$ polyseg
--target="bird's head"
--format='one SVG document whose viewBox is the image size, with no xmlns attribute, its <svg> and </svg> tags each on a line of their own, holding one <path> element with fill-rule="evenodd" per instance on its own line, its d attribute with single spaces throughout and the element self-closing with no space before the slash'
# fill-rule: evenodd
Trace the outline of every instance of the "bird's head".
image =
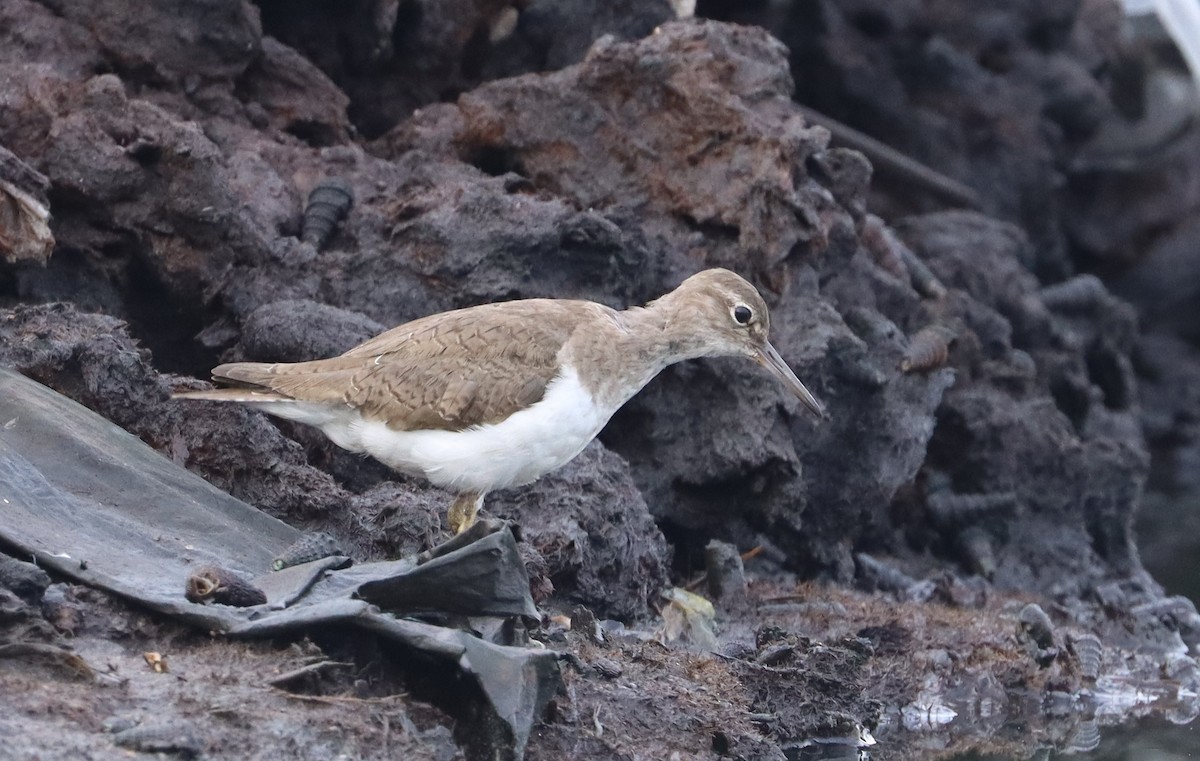
<svg viewBox="0 0 1200 761">
<path fill-rule="evenodd" d="M 687 335 L 687 356 L 743 356 L 758 362 L 787 386 L 807 408 L 819 417 L 825 417 L 824 408 L 792 371 L 769 342 L 770 317 L 766 303 L 754 286 L 733 272 L 720 268 L 701 271 L 685 280 L 679 287 L 658 301 L 671 309 L 672 332 L 678 335 Z"/>
</svg>

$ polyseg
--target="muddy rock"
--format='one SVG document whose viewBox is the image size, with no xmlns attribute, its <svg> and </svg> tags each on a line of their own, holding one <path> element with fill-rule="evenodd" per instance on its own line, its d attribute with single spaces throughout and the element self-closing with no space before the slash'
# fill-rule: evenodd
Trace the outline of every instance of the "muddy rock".
<svg viewBox="0 0 1200 761">
<path fill-rule="evenodd" d="M 967 183 L 979 193 L 988 214 L 1020 223 L 1035 244 L 1037 272 L 1062 276 L 1072 269 L 1059 219 L 1064 203 L 1056 164 L 1095 132 L 1101 115 L 1112 109 L 1105 82 L 1094 63 L 1120 49 L 1120 12 L 1115 3 L 1066 0 L 1039 5 L 1009 3 L 980 14 L 975 7 L 939 5 L 936 11 L 916 3 L 836 2 L 793 3 L 760 7 L 717 0 L 701 4 L 700 12 L 711 17 L 764 25 L 789 47 L 797 100 L 868 134 L 939 171 Z M 935 209 L 938 202 L 907 177 L 886 171 L 873 192 L 885 216 Z"/>
<path fill-rule="evenodd" d="M 790 105 L 791 82 L 781 45 L 758 30 L 683 23 L 663 26 L 663 32 L 633 45 L 602 39 L 580 65 L 542 77 L 526 77 L 487 84 L 460 98 L 454 115 L 418 115 L 379 141 L 380 155 L 397 157 L 416 148 L 449 153 L 490 173 L 514 171 L 538 188 L 568 199 L 582 208 L 644 209 L 663 234 L 686 246 L 689 236 L 710 231 L 697 253 L 712 265 L 736 263 L 744 270 L 763 275 L 789 259 L 798 263 L 826 249 L 840 219 L 827 191 L 807 176 L 803 163 L 825 147 L 827 132 L 809 127 Z M 436 133 L 427 126 L 431 118 L 456 127 L 455 134 Z M 536 101 L 539 117 L 528 109 Z"/>
<path fill-rule="evenodd" d="M 231 79 L 242 73 L 260 51 L 261 30 L 257 8 L 245 0 L 208 0 L 202 3 L 179 2 L 157 8 L 155 13 L 142 13 L 136 5 L 115 2 L 103 3 L 87 9 L 72 3 L 47 0 L 43 4 L 58 16 L 86 28 L 95 40 L 107 64 L 123 77 L 153 85 L 169 84 L 194 90 L 203 79 Z"/>
<path fill-rule="evenodd" d="M 1087 319 L 1050 311 L 1020 261 L 1026 242 L 1010 228 L 974 214 L 948 213 L 907 220 L 901 230 L 914 250 L 927 258 L 933 271 L 952 289 L 965 289 L 984 303 L 962 317 L 968 332 L 958 342 L 974 341 L 957 352 L 965 371 L 940 406 L 925 468 L 927 489 L 946 488 L 961 494 L 1015 492 L 1015 514 L 986 519 L 982 527 L 989 541 L 975 545 L 997 554 L 997 584 L 1039 587 L 1038 576 L 1052 583 L 1044 592 L 1091 575 L 1087 568 L 1108 568 L 1122 574 L 1137 574 L 1140 570 L 1131 524 L 1150 461 L 1136 421 L 1135 391 L 1117 393 L 1115 387 L 1134 383 L 1128 371 L 1116 378 L 1108 367 L 1129 367 L 1134 323 L 1128 306 L 1104 292 L 1087 310 Z M 1016 387 L 1007 379 L 1030 359 L 1037 371 Z M 1051 548 L 1076 543 L 1084 556 Z M 988 341 L 988 325 L 1008 326 Z M 965 266 L 964 255 L 971 257 L 977 266 Z M 1092 358 L 1103 351 L 1107 364 Z M 1043 569 L 1061 566 L 1058 576 Z M 1078 594 L 1081 587 L 1058 590 Z"/>
<path fill-rule="evenodd" d="M 1196 557 L 1197 516 L 1189 507 L 1200 493 L 1200 351 L 1194 345 L 1168 333 L 1155 332 L 1140 337 L 1135 355 L 1143 428 L 1155 462 L 1146 484 L 1146 491 L 1137 520 L 1137 533 L 1146 567 L 1169 589 L 1195 599 L 1200 593 L 1195 584 L 1196 575 L 1190 565 L 1178 559 Z"/>
<path fill-rule="evenodd" d="M 359 335 L 355 327 L 334 341 L 289 337 L 268 305 L 286 298 L 328 304 L 388 326 L 428 313 L 490 300 L 529 296 L 587 297 L 620 307 L 655 297 L 700 265 L 730 265 L 762 284 L 773 307 L 774 343 L 830 408 L 830 420 L 818 426 L 754 367 L 735 360 L 690 363 L 667 371 L 620 413 L 602 440 L 626 460 L 651 512 L 684 545 L 686 558 L 715 535 L 748 550 L 768 535 L 794 568 L 849 581 L 854 575 L 853 551 L 865 542 L 897 550 L 894 497 L 917 481 L 940 420 L 958 420 L 937 411 L 951 385 L 971 399 L 1006 399 L 994 387 L 1014 388 L 1029 410 L 1054 404 L 1067 408 L 1068 429 L 1047 438 L 1123 430 L 1136 389 L 1128 371 L 1129 325 L 1118 307 L 1105 307 L 1116 330 L 1091 330 L 1038 305 L 1035 247 L 1014 227 L 941 216 L 899 227 L 913 250 L 953 292 L 931 300 L 872 261 L 857 239 L 864 184 L 859 162 L 831 159 L 825 130 L 808 126 L 792 104 L 787 51 L 760 30 L 709 23 L 667 23 L 651 38 L 631 43 L 604 40 L 579 64 L 552 74 L 489 82 L 450 104 L 429 107 L 362 150 L 273 143 L 253 161 L 246 154 L 264 138 L 223 116 L 213 122 L 217 143 L 191 132 L 157 106 L 128 98 L 112 75 L 87 82 L 78 96 L 85 109 L 54 116 L 63 122 L 43 161 L 55 186 L 115 218 L 101 227 L 68 208 L 63 225 L 87 262 L 105 250 L 125 251 L 128 281 L 107 276 L 117 308 L 167 367 L 205 374 L 218 354 L 238 344 L 246 354 L 299 358 L 336 352 Z M 297 242 L 300 198 L 325 175 L 346 177 L 357 203 L 324 252 Z M 126 121 L 141 114 L 152 145 L 165 146 L 151 174 L 134 157 L 86 148 L 81 135 L 105 108 Z M 899 372 L 910 338 L 931 325 L 953 332 L 946 366 Z M 309 434 L 294 432 L 311 457 L 330 466 L 361 494 L 382 476 L 354 465 Z M 162 207 L 152 179 L 167 170 L 202 189 Z M 164 289 L 181 319 L 146 324 L 145 316 L 164 314 L 162 303 L 131 299 L 148 282 Z M 90 186 L 67 174 L 67 157 L 90 151 Z M 1126 524 L 1137 488 L 1097 513 Z M 966 416 L 972 426 L 988 425 L 1007 414 L 990 401 Z M 1120 530 L 1101 544 L 1126 568 L 1131 559 Z M 999 477 L 955 485 L 964 493 L 1010 489 Z M 960 556 L 955 535 L 931 544 L 948 560 Z M 1009 453 L 1008 477 L 1037 460 Z M 218 447 L 187 447 L 193 465 L 203 451 L 211 458 Z M 1003 252 L 981 260 L 965 252 L 983 247 Z M 113 237 L 112 228 L 161 231 Z M 199 348 L 178 349 L 198 333 Z"/>
<path fill-rule="evenodd" d="M 311 301 L 297 300 L 284 300 L 264 305 L 250 314 L 243 325 L 240 342 L 243 356 L 252 361 L 290 362 L 336 356 L 384 330 L 384 326 L 360 314 Z"/>
<path fill-rule="evenodd" d="M 311 145 L 323 146 L 346 142 L 351 129 L 347 113 L 349 98 L 306 58 L 293 49 L 268 36 L 261 39 L 261 55 L 254 59 L 238 81 L 238 95 L 246 104 L 246 115 L 254 126 L 260 128 L 268 127 L 297 137 Z"/>
<path fill-rule="evenodd" d="M 289 237 L 273 243 L 275 253 L 265 262 L 237 265 L 222 294 L 236 321 L 267 303 L 283 298 L 316 300 L 361 313 L 388 327 L 438 311 L 509 298 L 571 295 L 622 305 L 659 295 L 655 267 L 646 265 L 658 255 L 637 230 L 624 229 L 601 211 L 581 211 L 560 200 L 528 195 L 520 177 L 491 177 L 470 166 L 415 153 L 393 163 L 359 153 L 340 152 L 334 165 L 356 190 L 356 204 L 326 250 L 319 253 Z M 290 174 L 305 156 L 293 153 L 280 160 L 280 174 Z"/>
<path fill-rule="evenodd" d="M 670 1 L 660 0 L 645 2 L 582 0 L 535 0 L 525 5 L 515 17 L 516 25 L 507 36 L 500 36 L 501 29 L 492 28 L 493 48 L 483 68 L 484 77 L 488 80 L 535 71 L 556 70 L 578 62 L 584 58 L 593 42 L 606 35 L 624 41 L 647 36 L 659 25 L 676 17 Z"/>
<path fill-rule="evenodd" d="M 69 251 L 49 263 L 55 277 L 27 269 L 16 273 L 16 293 L 35 300 L 72 299 L 101 310 L 135 318 L 148 329 L 141 336 L 169 362 L 189 356 L 185 347 L 179 356 L 169 347 L 186 345 L 203 324 L 187 308 L 211 298 L 218 282 L 237 259 L 261 255 L 275 225 L 270 204 L 242 205 L 239 192 L 264 192 L 242 187 L 235 172 L 228 171 L 220 149 L 192 122 L 182 120 L 147 101 L 127 98 L 123 82 L 109 73 L 83 82 L 43 81 L 36 96 L 16 104 L 15 146 L 23 142 L 20 124 L 48 122 L 34 164 L 51 180 L 51 204 L 62 244 Z M 82 280 L 97 284 L 84 289 Z"/>
<path fill-rule="evenodd" d="M 0 7 L 0 62 L 7 74 L 25 69 L 26 76 L 15 76 L 8 81 L 24 90 L 30 67 L 52 70 L 68 78 L 83 79 L 97 71 L 101 60 L 100 49 L 95 37 L 84 27 L 68 20 L 45 4 L 32 0 L 6 0 Z M 0 113 L 4 113 L 15 93 L 6 86 L 4 93 L 0 94 Z"/>
<path fill-rule="evenodd" d="M 1200 343 L 1200 328 L 1188 309 L 1200 296 L 1200 265 L 1195 254 L 1194 242 L 1200 231 L 1200 224 L 1193 219 L 1159 238 L 1146 252 L 1138 264 L 1113 280 L 1112 289 L 1123 298 L 1136 305 L 1142 326 L 1148 330 L 1179 335 L 1195 345 Z"/>
<path fill-rule="evenodd" d="M 939 7 L 936 12 L 914 3 L 830 2 L 753 5 L 715 0 L 701 3 L 697 12 L 708 17 L 762 25 L 788 45 L 797 99 L 974 188 L 988 213 L 1021 224 L 1033 243 L 1031 268 L 1041 277 L 1058 280 L 1081 268 L 1115 275 L 1142 260 L 1153 245 L 1179 236 L 1198 207 L 1196 172 L 1200 133 L 1194 121 L 1195 101 L 1187 72 L 1177 65 L 1178 53 L 1159 36 L 1131 31 L 1119 3 L 1106 0 L 1065 0 L 1038 6 L 1015 2 L 979 13 L 972 9 Z M 938 201 L 883 161 L 871 193 L 877 212 L 891 218 L 905 211 L 929 211 Z"/>
<path fill-rule="evenodd" d="M 261 249 L 267 224 L 240 205 L 231 171 L 227 172 L 221 150 L 194 124 L 179 119 L 146 101 L 127 98 L 123 81 L 112 75 L 101 75 L 68 92 L 69 101 L 53 115 L 52 139 L 40 161 L 59 198 L 94 212 L 87 229 L 71 241 L 92 248 L 134 247 L 149 271 L 143 275 L 178 299 L 197 300 L 211 286 L 214 275 L 239 257 Z M 177 228 L 189 230 L 182 238 L 176 235 Z"/>
<path fill-rule="evenodd" d="M 66 305 L 51 305 L 6 311 L 0 325 L 4 340 L 0 344 L 0 361 L 97 411 L 136 434 L 177 461 L 189 461 L 205 470 L 210 479 L 238 496 L 269 511 L 287 512 L 293 508 L 311 516 L 315 510 L 329 509 L 346 499 L 327 475 L 305 464 L 301 447 L 285 438 L 268 421 L 236 408 L 214 408 L 208 417 L 169 399 L 170 385 L 149 364 L 148 354 L 129 337 L 122 321 L 99 315 L 82 315 Z"/>
<path fill-rule="evenodd" d="M 365 0 L 344 5 L 321 6 L 310 13 L 296 14 L 287 2 L 260 2 L 264 29 L 271 35 L 301 52 L 319 67 L 354 101 L 350 116 L 365 134 L 378 134 L 419 107 L 450 96 L 478 82 L 478 69 L 490 45 L 490 30 L 511 4 L 502 0 L 456 0 L 450 3 L 430 2 L 402 3 L 395 0 L 376 2 Z"/>
<path fill-rule="evenodd" d="M 523 536 L 546 560 L 548 577 L 569 601 L 584 604 L 602 618 L 633 619 L 640 617 L 668 584 L 670 552 L 622 458 L 595 441 L 574 461 L 578 464 L 546 476 L 533 486 L 501 492 L 490 498 L 485 510 L 524 526 Z"/>
<path fill-rule="evenodd" d="M 24 562 L 5 556 L 0 555 L 0 585 L 21 598 L 28 603 L 37 603 L 51 583 L 51 579 L 47 573 L 33 564 Z"/>
<path fill-rule="evenodd" d="M 593 41 L 607 34 L 622 40 L 641 38 L 674 15 L 668 0 L 648 2 L 597 2 L 593 0 L 510 2 L 503 0 L 460 0 L 445 2 L 358 2 L 316 9 L 299 15 L 285 2 L 259 2 L 265 30 L 318 65 L 352 100 L 350 115 L 358 129 L 369 137 L 378 136 L 423 107 L 451 99 L 486 80 L 566 66 L 581 60 Z"/>
</svg>

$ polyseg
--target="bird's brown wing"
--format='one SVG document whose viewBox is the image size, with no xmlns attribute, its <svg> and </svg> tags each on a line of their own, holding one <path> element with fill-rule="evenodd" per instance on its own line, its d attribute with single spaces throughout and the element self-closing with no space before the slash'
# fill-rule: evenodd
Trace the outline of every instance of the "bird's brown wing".
<svg viewBox="0 0 1200 761">
<path fill-rule="evenodd" d="M 308 362 L 271 364 L 237 363 L 219 366 L 212 371 L 215 381 L 269 390 L 292 399 L 335 405 L 345 404 L 398 430 L 438 429 L 459 430 L 475 425 L 499 422 L 516 411 L 541 399 L 547 385 L 559 371 L 558 353 L 580 321 L 594 315 L 595 305 L 585 302 L 530 300 L 487 305 L 435 315 L 391 329 L 338 357 Z"/>
</svg>

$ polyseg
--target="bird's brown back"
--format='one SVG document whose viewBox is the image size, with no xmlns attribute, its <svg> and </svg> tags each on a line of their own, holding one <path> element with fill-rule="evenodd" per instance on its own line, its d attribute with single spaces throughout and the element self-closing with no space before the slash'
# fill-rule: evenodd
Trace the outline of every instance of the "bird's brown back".
<svg viewBox="0 0 1200 761">
<path fill-rule="evenodd" d="M 598 319 L 606 308 L 590 302 L 536 299 L 483 305 L 434 315 L 393 328 L 337 357 L 300 363 L 235 363 L 218 366 L 212 373 L 215 381 L 272 391 L 290 399 L 355 408 L 368 418 L 382 420 L 395 430 L 460 430 L 475 425 L 494 423 L 541 399 L 547 386 L 559 371 L 559 352 L 582 322 Z"/>
</svg>

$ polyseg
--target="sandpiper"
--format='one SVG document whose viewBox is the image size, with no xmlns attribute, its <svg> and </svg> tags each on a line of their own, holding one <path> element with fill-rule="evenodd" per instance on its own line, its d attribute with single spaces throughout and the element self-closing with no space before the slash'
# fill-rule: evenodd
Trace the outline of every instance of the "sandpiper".
<svg viewBox="0 0 1200 761">
<path fill-rule="evenodd" d="M 676 289 L 645 306 L 620 311 L 586 300 L 531 299 L 489 304 L 432 315 L 395 327 L 334 358 L 294 363 L 230 363 L 215 367 L 212 380 L 232 388 L 179 393 L 177 398 L 244 403 L 274 415 L 315 426 L 341 448 L 370 455 L 398 472 L 421 477 L 459 494 L 449 510 L 449 527 L 457 533 L 473 524 L 487 491 L 530 483 L 576 457 L 621 406 L 667 366 L 688 359 L 712 356 L 743 356 L 756 360 L 784 383 L 813 413 L 823 418 L 824 410 L 768 341 L 769 317 L 765 301 L 751 284 L 731 271 L 711 268 L 689 277 Z"/>
</svg>

